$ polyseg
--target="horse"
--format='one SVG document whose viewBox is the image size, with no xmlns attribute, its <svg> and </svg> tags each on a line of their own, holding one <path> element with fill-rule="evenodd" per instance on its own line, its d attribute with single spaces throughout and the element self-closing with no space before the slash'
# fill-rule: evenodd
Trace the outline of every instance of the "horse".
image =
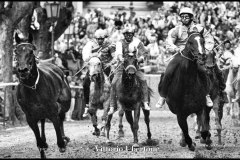
<svg viewBox="0 0 240 160">
<path fill-rule="evenodd" d="M 161 97 L 166 97 L 166 103 L 168 104 L 169 108 L 172 113 L 176 114 L 178 123 L 182 131 L 180 143 L 180 146 L 185 147 L 187 144 L 190 151 L 194 151 L 197 144 L 193 142 L 188 132 L 188 128 L 187 117 L 194 113 L 200 118 L 201 128 L 201 136 L 206 142 L 207 148 L 210 148 L 212 142 L 210 139 L 211 135 L 209 131 L 210 128 L 209 123 L 210 119 L 209 115 L 211 108 L 206 106 L 206 96 L 208 92 L 209 83 L 206 74 L 202 71 L 201 67 L 206 59 L 206 54 L 204 48 L 204 44 L 203 31 L 199 32 L 193 32 L 188 33 L 187 41 L 183 50 L 179 52 L 174 57 L 169 63 L 166 69 L 166 71 L 173 66 L 170 65 L 176 65 L 174 72 L 169 76 L 171 77 L 166 77 L 164 72 L 161 74 L 160 81 L 158 87 L 158 91 Z M 163 83 L 165 82 L 168 83 L 167 86 Z M 166 87 L 168 87 L 165 92 Z"/>
<path fill-rule="evenodd" d="M 101 133 L 101 136 L 105 136 L 105 128 L 107 116 L 107 114 L 110 104 L 110 88 L 111 86 L 110 81 L 105 73 L 104 73 L 101 59 L 97 57 L 93 57 L 89 60 L 88 64 L 89 76 L 91 82 L 90 83 L 90 87 L 89 104 L 89 108 L 88 112 L 89 112 L 94 129 L 93 135 L 99 136 Z M 103 109 L 102 121 L 101 132 L 97 126 L 97 116 L 96 114 L 98 109 Z"/>
<path fill-rule="evenodd" d="M 225 91 L 226 91 L 229 102 L 227 106 L 227 115 L 230 115 L 231 113 L 232 119 L 236 118 L 236 113 L 237 111 L 235 111 L 234 104 L 236 103 L 232 102 L 233 97 L 234 99 L 237 91 L 237 84 L 238 86 L 240 82 L 238 79 L 237 81 L 237 76 L 239 68 L 239 66 L 234 66 L 229 69 L 228 79 L 226 83 L 226 87 Z M 240 120 L 240 111 L 238 111 L 238 116 L 238 120 Z M 240 107 L 240 102 L 237 102 L 239 107 Z"/>
<path fill-rule="evenodd" d="M 217 130 L 218 134 L 218 142 L 219 146 L 222 142 L 221 141 L 221 134 L 222 126 L 221 122 L 223 115 L 223 110 L 224 102 L 220 97 L 220 83 L 216 73 L 216 61 L 215 56 L 216 56 L 215 52 L 209 52 L 211 53 L 207 54 L 207 57 L 205 65 L 206 71 L 208 76 L 210 80 L 210 96 L 213 101 L 213 106 L 212 108 L 215 114 L 215 129 Z M 202 139 L 200 133 L 200 129 L 199 118 L 197 118 L 198 128 L 197 126 L 196 135 L 195 139 L 201 138 L 200 141 L 201 143 L 205 143 L 205 140 Z"/>
<path fill-rule="evenodd" d="M 26 119 L 28 124 L 34 133 L 36 138 L 37 146 L 40 152 L 41 158 L 46 158 L 44 150 L 48 149 L 48 144 L 46 143 L 45 128 L 45 122 L 46 118 L 50 120 L 53 124 L 56 132 L 57 139 L 57 143 L 60 152 L 65 152 L 67 143 L 70 141 L 70 137 L 65 136 L 63 123 L 65 118 L 65 113 L 70 109 L 71 95 L 70 88 L 67 80 L 64 75 L 63 71 L 55 65 L 50 63 L 37 63 L 36 58 L 34 52 L 36 48 L 32 43 L 32 38 L 31 33 L 27 40 L 20 39 L 17 33 L 15 35 L 16 47 L 14 51 L 15 52 L 16 64 L 17 75 L 19 82 L 16 93 L 17 101 L 21 107 L 26 116 Z M 38 123 L 41 120 L 41 136 L 39 130 Z"/>
<path fill-rule="evenodd" d="M 124 136 L 124 132 L 122 130 L 122 120 L 124 113 L 125 115 L 127 120 L 130 125 L 133 136 L 134 142 L 133 147 L 135 148 L 139 147 L 138 140 L 138 133 L 139 125 L 138 125 L 140 114 L 140 108 L 142 107 L 143 112 L 144 114 L 144 118 L 147 128 L 147 134 L 148 140 L 151 140 L 151 133 L 149 124 L 150 122 L 149 116 L 151 111 L 143 109 L 143 104 L 142 100 L 143 98 L 143 94 L 141 90 L 142 84 L 144 83 L 142 79 L 139 78 L 136 74 L 138 66 L 138 63 L 134 53 L 128 53 L 124 59 L 123 63 L 119 65 L 123 65 L 123 71 L 121 76 L 122 77 L 117 80 L 115 88 L 116 90 L 116 96 L 115 101 L 119 109 L 119 116 L 120 120 L 119 129 L 119 137 L 123 137 Z M 109 134 L 111 126 L 111 120 L 113 116 L 113 114 L 109 114 L 107 118 L 106 131 L 107 129 L 107 143 L 110 143 L 109 136 Z M 149 103 L 150 101 L 150 97 L 152 94 L 152 90 L 148 86 L 149 99 L 148 97 Z M 134 111 L 134 118 L 133 120 L 132 111 Z"/>
</svg>

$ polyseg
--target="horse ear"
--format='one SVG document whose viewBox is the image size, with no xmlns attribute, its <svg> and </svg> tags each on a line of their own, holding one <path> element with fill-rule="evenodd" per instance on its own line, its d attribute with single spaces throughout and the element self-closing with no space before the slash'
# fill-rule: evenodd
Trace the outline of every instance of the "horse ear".
<svg viewBox="0 0 240 160">
<path fill-rule="evenodd" d="M 19 34 L 15 33 L 15 40 L 17 44 L 19 44 L 21 40 L 18 35 Z"/>
</svg>

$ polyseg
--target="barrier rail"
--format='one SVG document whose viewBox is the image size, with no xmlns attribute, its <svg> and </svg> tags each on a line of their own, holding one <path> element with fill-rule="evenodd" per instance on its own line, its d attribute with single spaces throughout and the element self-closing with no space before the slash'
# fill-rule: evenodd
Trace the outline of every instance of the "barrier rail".
<svg viewBox="0 0 240 160">
<path fill-rule="evenodd" d="M 16 86 L 20 83 L 16 82 L 3 83 L 1 81 L 0 86 L 0 88 L 3 88 L 4 89 L 3 93 L 4 91 L 3 107 L 3 112 L 2 110 L 3 114 L 3 126 L 5 129 L 6 124 L 5 120 L 6 116 L 5 113 L 6 115 L 6 87 L 11 86 Z M 83 89 L 83 86 L 81 85 L 77 86 L 71 85 L 69 85 L 71 89 Z"/>
</svg>

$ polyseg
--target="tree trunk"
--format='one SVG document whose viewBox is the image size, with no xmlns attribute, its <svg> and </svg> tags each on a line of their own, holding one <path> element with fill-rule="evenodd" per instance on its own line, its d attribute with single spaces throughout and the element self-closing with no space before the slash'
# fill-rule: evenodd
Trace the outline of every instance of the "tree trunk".
<svg viewBox="0 0 240 160">
<path fill-rule="evenodd" d="M 1 66 L 2 72 L 3 82 L 12 82 L 13 80 L 12 74 L 13 66 L 12 68 L 13 56 L 13 33 L 16 26 L 25 15 L 30 11 L 33 6 L 33 2 L 8 2 L 8 5 L 6 5 L 5 9 L 3 4 L 6 2 L 1 2 L 0 13 L 0 46 Z M 7 88 L 6 86 L 5 106 L 6 110 L 5 115 L 10 118 L 11 122 L 12 121 L 14 125 L 16 120 L 15 109 L 13 103 L 13 99 L 12 86 L 8 86 Z"/>
<path fill-rule="evenodd" d="M 51 50 L 51 33 L 50 29 L 51 25 L 51 21 L 47 18 L 46 9 L 41 7 L 39 3 L 35 9 L 37 17 L 37 21 L 40 25 L 40 27 L 38 30 L 34 30 L 34 29 L 30 27 L 31 23 L 30 19 L 32 16 L 32 14 L 27 16 L 23 18 L 19 26 L 18 27 L 23 34 L 23 35 L 28 36 L 28 32 L 32 33 L 33 39 L 33 43 L 36 47 L 37 49 L 36 53 L 40 59 L 46 59 L 51 58 L 52 55 L 50 54 Z M 74 6 L 73 8 L 72 2 L 67 2 L 65 5 L 61 6 L 60 13 L 59 17 L 55 23 L 54 36 L 54 41 L 58 39 L 64 32 L 70 24 L 73 18 Z"/>
</svg>

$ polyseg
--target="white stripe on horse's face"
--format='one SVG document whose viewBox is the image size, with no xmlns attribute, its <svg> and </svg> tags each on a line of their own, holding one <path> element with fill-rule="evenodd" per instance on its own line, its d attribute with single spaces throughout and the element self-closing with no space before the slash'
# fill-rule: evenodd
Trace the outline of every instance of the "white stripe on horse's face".
<svg viewBox="0 0 240 160">
<path fill-rule="evenodd" d="M 89 61 L 89 68 L 88 66 L 89 70 L 89 75 L 92 76 L 93 75 L 101 72 L 101 62 L 99 58 L 97 57 L 92 57 Z"/>
<path fill-rule="evenodd" d="M 198 49 L 200 54 L 201 54 L 205 53 L 203 52 L 203 48 L 200 42 L 200 37 L 195 37 L 194 39 L 197 41 L 198 45 Z"/>
</svg>

